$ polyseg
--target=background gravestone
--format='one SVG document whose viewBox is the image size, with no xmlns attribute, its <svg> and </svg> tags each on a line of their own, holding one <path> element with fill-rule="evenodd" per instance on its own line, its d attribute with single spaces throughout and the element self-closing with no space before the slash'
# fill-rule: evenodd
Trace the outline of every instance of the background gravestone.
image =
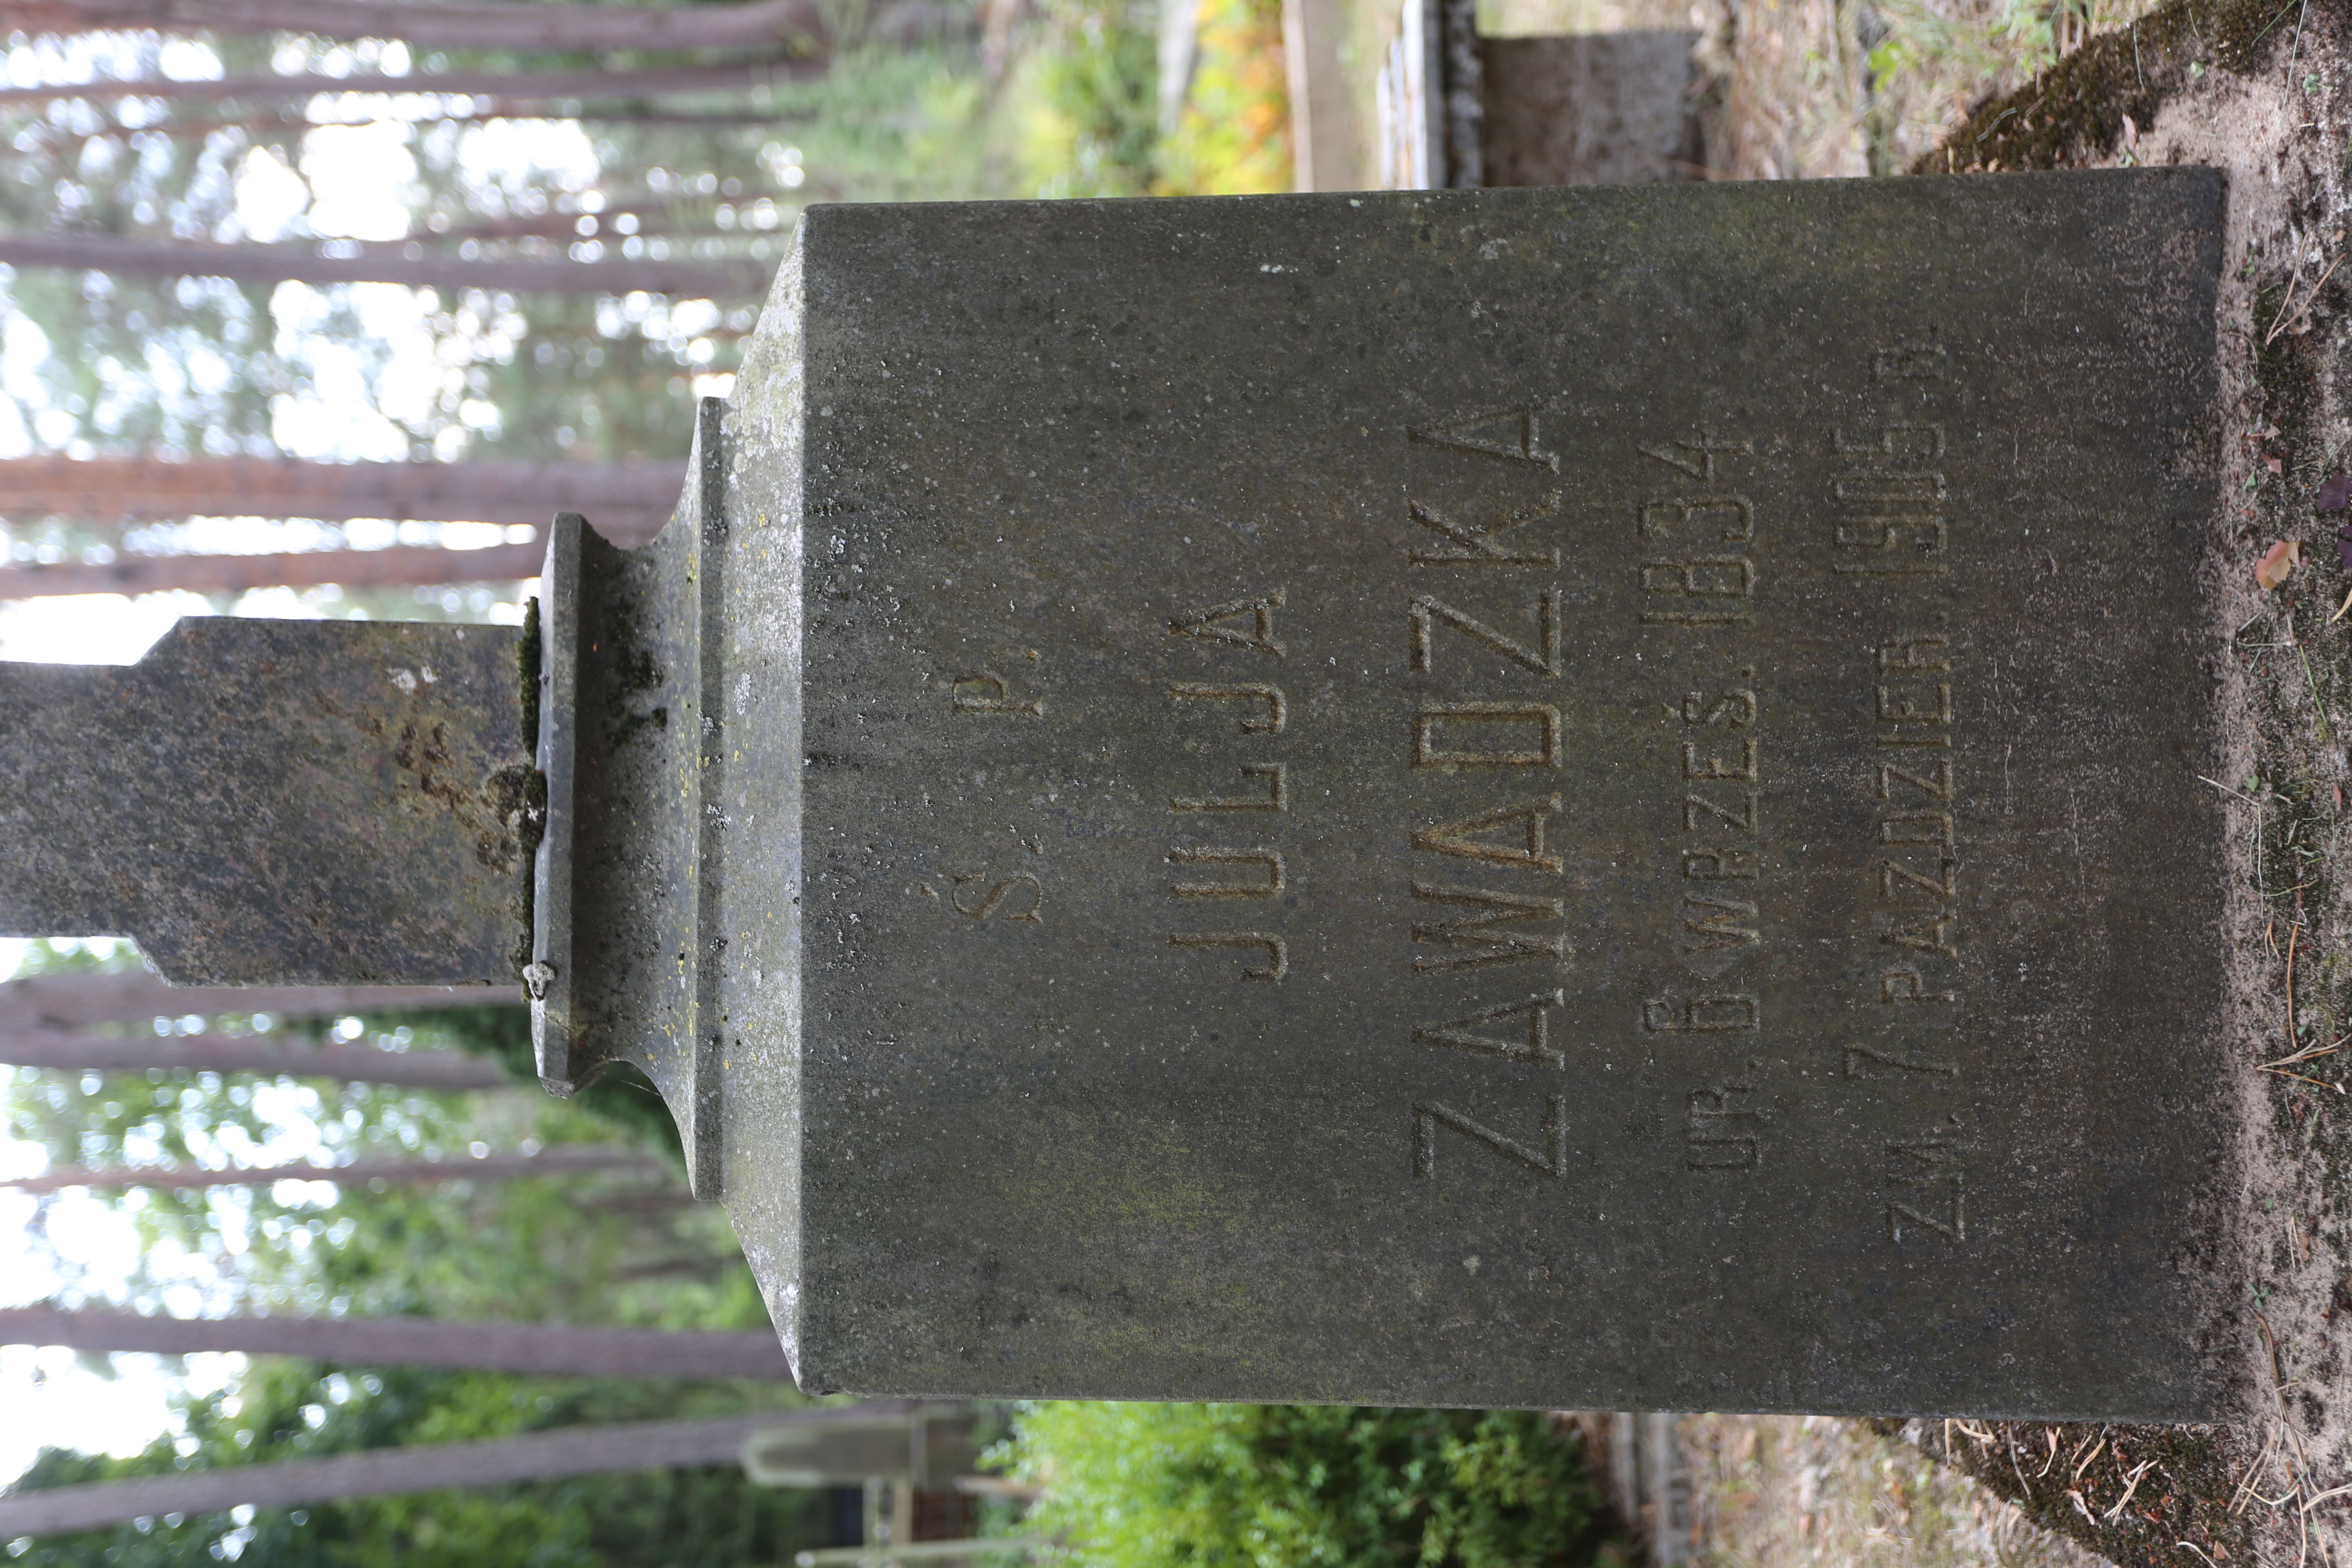
<svg viewBox="0 0 2352 1568">
<path fill-rule="evenodd" d="M 1489 186 L 1633 184 L 1700 178 L 1705 172 L 1705 149 L 1694 93 L 1697 81 L 1693 55 L 1699 35 L 1675 31 L 1633 31 L 1570 37 L 1480 39 L 1483 184 Z"/>
</svg>

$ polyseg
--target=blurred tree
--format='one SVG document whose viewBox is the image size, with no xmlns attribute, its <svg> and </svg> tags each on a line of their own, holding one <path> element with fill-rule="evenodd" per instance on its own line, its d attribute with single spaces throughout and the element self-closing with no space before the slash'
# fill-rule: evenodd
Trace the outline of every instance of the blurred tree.
<svg viewBox="0 0 2352 1568">
<path fill-rule="evenodd" d="M 301 103 L 322 92 L 340 95 L 434 94 L 485 99 L 509 116 L 517 106 L 566 100 L 621 100 L 754 89 L 824 73 L 823 60 L 754 59 L 718 65 L 654 65 L 591 69 L 457 69 L 418 75 L 361 71 L 341 74 L 277 72 L 225 78 L 102 77 L 81 82 L 0 88 L 0 105 L 49 105 L 70 100 L 159 102 L 180 100 Z M 176 121 L 170 129 L 184 135 L 190 127 Z"/>
<path fill-rule="evenodd" d="M 541 4 L 528 0 L 342 0 L 330 7 L 307 0 L 0 0 L 0 26 L 34 35 L 131 30 L 221 34 L 251 33 L 396 39 L 457 49 L 592 52 L 603 50 L 814 47 L 824 38 L 821 16 L 813 0 L 733 0 L 730 3 L 663 5 Z"/>
<path fill-rule="evenodd" d="M 450 1090 L 501 1088 L 520 1081 L 496 1065 L 451 1050 L 384 1050 L 370 1045 L 324 1045 L 293 1031 L 239 1034 L 200 1033 L 125 1037 L 69 1030 L 19 1030 L 0 1035 L 0 1065 L 75 1073 L 246 1073 Z"/>
<path fill-rule="evenodd" d="M 279 1181 L 328 1182 L 345 1185 L 503 1180 L 593 1170 L 658 1170 L 659 1162 L 622 1146 L 591 1143 L 457 1159 L 365 1160 L 329 1165 L 303 1163 L 221 1168 L 129 1166 L 101 1168 L 57 1167 L 35 1175 L 0 1180 L 0 1186 L 35 1194 L 73 1188 L 107 1189 L 142 1188 L 176 1193 L 209 1187 L 272 1185 Z"/>
<path fill-rule="evenodd" d="M 534 542 L 463 549 L 444 546 L 227 554 L 117 555 L 108 563 L 46 564 L 0 569 L 0 600 L 65 595 L 173 592 L 230 595 L 258 588 L 331 584 L 352 589 L 388 585 L 508 582 L 537 576 L 544 558 L 544 547 Z"/>
<path fill-rule="evenodd" d="M 16 1563 L 115 1568 L 207 1568 L 225 1558 L 284 1568 L 720 1568 L 786 1561 L 796 1547 L 824 1543 L 821 1493 L 757 1489 L 731 1462 L 694 1468 L 623 1470 L 571 1479 L 361 1499 L 261 1511 L 241 1521 L 217 1513 L 173 1515 L 75 1535 L 36 1540 Z M 247 1374 L 237 1395 L 188 1404 L 185 1435 L 126 1461 L 49 1450 L 18 1484 L 18 1490 L 184 1472 L 191 1464 L 238 1465 L 566 1430 L 591 1422 L 740 1415 L 756 1405 L 727 1384 L 688 1390 L 599 1381 L 551 1382 L 490 1373 L 399 1369 L 349 1374 L 296 1363 L 268 1363 Z M 786 1390 L 757 1396 L 772 1408 L 799 1403 Z"/>
<path fill-rule="evenodd" d="M 674 508 L 686 479 L 682 463 L 499 462 L 312 462 L 283 458 L 160 459 L 100 456 L 79 460 L 51 457 L 0 458 L 0 495 L 26 510 L 109 521 L 262 512 L 333 520 L 373 518 L 542 525 L 558 510 L 593 510 L 602 527 L 635 542 L 658 531 Z"/>
<path fill-rule="evenodd" d="M 773 1331 L 710 1331 L 584 1327 L 562 1324 L 288 1316 L 183 1318 L 40 1306 L 0 1310 L 0 1343 L 64 1346 L 92 1352 L 275 1354 L 302 1356 L 340 1364 L 436 1366 L 554 1375 L 651 1378 L 788 1380 L 791 1371 Z"/>
<path fill-rule="evenodd" d="M 764 288 L 769 268 L 667 256 L 666 245 L 644 258 L 611 260 L 520 259 L 396 249 L 382 246 L 352 247 L 357 255 L 305 247 L 130 241 L 91 233 L 42 235 L 0 235 L 0 265 L 80 269 L 115 277 L 226 279 L 242 282 L 394 283 L 415 287 L 451 289 L 475 288 L 612 295 L 637 291 L 725 297 L 757 296 Z"/>
<path fill-rule="evenodd" d="M 1597 1491 L 1574 1438 L 1541 1412 L 1391 1409 L 1372 1407 L 1068 1402 L 1024 1405 L 1013 1440 L 992 1452 L 991 1461 L 1048 1489 L 1029 1525 L 1063 1539 L 1089 1568 L 1185 1568 L 1212 1563 L 1247 1568 L 1370 1568 L 1382 1564 L 1457 1568 L 1582 1568 L 1606 1546 Z"/>
</svg>

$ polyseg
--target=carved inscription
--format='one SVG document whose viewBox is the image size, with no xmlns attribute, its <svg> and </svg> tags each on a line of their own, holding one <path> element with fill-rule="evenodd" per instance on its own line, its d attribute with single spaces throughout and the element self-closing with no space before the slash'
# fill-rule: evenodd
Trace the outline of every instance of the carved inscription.
<svg viewBox="0 0 2352 1568">
<path fill-rule="evenodd" d="M 1537 416 L 1530 408 L 1517 407 L 1475 414 L 1408 429 L 1410 441 L 1457 453 L 1530 465 L 1558 473 L 1560 458 L 1541 446 Z"/>
<path fill-rule="evenodd" d="M 950 711 L 958 715 L 1028 718 L 1040 718 L 1044 711 L 1043 702 L 1035 699 L 1022 700 L 1014 697 L 1006 679 L 992 671 L 982 670 L 954 678 L 950 685 Z"/>
<path fill-rule="evenodd" d="M 929 880 L 919 884 L 919 892 L 967 921 L 1026 925 L 1045 923 L 1045 885 L 1038 874 L 985 870 L 948 874 L 946 896 Z M 1025 692 L 993 668 L 970 668 L 946 679 L 949 711 L 953 718 L 990 721 L 1040 721 L 1045 716 L 1046 705 L 1041 698 Z M 995 651 L 1000 659 L 1010 654 L 1034 665 L 1041 659 L 1036 650 L 1000 648 Z"/>
<path fill-rule="evenodd" d="M 983 874 L 952 877 L 950 901 L 956 912 L 974 921 L 996 919 L 1025 923 L 1041 923 L 1044 891 L 1039 879 L 1027 873 L 1002 879 Z"/>
<path fill-rule="evenodd" d="M 1283 851 L 1269 845 L 1175 845 L 1167 849 L 1167 862 L 1184 870 L 1170 884 L 1170 897 L 1177 900 L 1279 900 L 1290 886 Z M 1286 657 L 1276 615 L 1286 605 L 1286 589 L 1280 587 L 1171 618 L 1171 634 L 1207 644 L 1219 655 Z M 1281 736 L 1288 725 L 1289 705 L 1280 687 L 1263 681 L 1174 681 L 1166 688 L 1171 701 L 1185 707 L 1233 705 L 1235 731 L 1244 738 Z M 1289 811 L 1289 763 L 1272 760 L 1234 761 L 1231 765 L 1242 786 L 1224 793 L 1171 796 L 1168 810 L 1180 816 L 1232 814 L 1278 817 Z M 1167 941 L 1178 952 L 1236 950 L 1254 957 L 1234 973 L 1238 981 L 1279 984 L 1289 972 L 1288 939 L 1281 932 L 1254 931 L 1169 932 Z"/>
<path fill-rule="evenodd" d="M 1725 459 L 1753 456 L 1753 441 L 1702 431 L 1682 439 L 1638 442 L 1639 453 L 1698 485 L 1680 493 L 1646 500 L 1637 506 L 1638 538 L 1644 555 L 1635 565 L 1642 605 L 1638 618 L 1643 625 L 1738 628 L 1754 620 L 1759 573 L 1754 553 L 1758 517 L 1753 500 L 1728 487 L 1722 469 Z"/>
<path fill-rule="evenodd" d="M 1168 860 L 1180 866 L 1215 865 L 1255 868 L 1247 874 L 1259 880 L 1177 881 L 1171 891 L 1176 897 L 1214 898 L 1239 897 L 1267 899 L 1279 894 L 1286 888 L 1284 858 L 1279 852 L 1269 849 L 1221 849 L 1176 847 L 1170 849 Z"/>
<path fill-rule="evenodd" d="M 1281 936 L 1257 931 L 1236 932 L 1171 933 L 1169 940 L 1171 948 L 1192 950 L 1235 949 L 1253 950 L 1263 954 L 1266 961 L 1262 966 L 1244 967 L 1238 974 L 1243 981 L 1280 982 L 1288 970 L 1287 942 Z"/>
<path fill-rule="evenodd" d="M 1750 438 L 1699 430 L 1680 437 L 1637 442 L 1659 490 L 1633 504 L 1639 624 L 1675 629 L 1685 647 L 1703 649 L 1720 674 L 1703 689 L 1660 692 L 1670 736 L 1654 763 L 1665 793 L 1666 868 L 1676 888 L 1654 951 L 1659 966 L 1682 973 L 1641 1001 L 1635 1023 L 1640 1037 L 1672 1070 L 1697 1076 L 1697 1086 L 1682 1090 L 1683 1166 L 1696 1173 L 1756 1170 L 1768 1152 L 1767 1120 L 1754 1085 L 1729 1078 L 1752 1061 L 1766 1025 L 1763 998 L 1742 977 L 1770 942 L 1770 891 L 1764 878 L 1772 758 L 1752 654 L 1742 652 L 1759 620 L 1759 553 L 1770 543 L 1768 521 L 1738 483 L 1757 448 Z"/>
<path fill-rule="evenodd" d="M 1846 468 L 1832 481 L 1830 500 L 1833 508 L 1832 542 L 1839 552 L 1832 570 L 1843 576 L 1930 577 L 1945 575 L 1951 528 L 1946 479 L 1939 465 L 1945 455 L 1945 430 L 1939 424 L 1888 424 L 1864 437 L 1851 439 L 1843 432 L 1832 433 L 1833 448 Z"/>
<path fill-rule="evenodd" d="M 1750 1170 L 1761 1164 L 1760 1115 L 1745 1098 L 1755 1093 L 1751 1085 L 1727 1082 L 1694 1091 L 1688 1097 L 1685 1120 L 1685 1167 L 1697 1170 Z"/>
<path fill-rule="evenodd" d="M 1407 833 L 1416 874 L 1410 879 L 1409 961 L 1412 975 L 1439 985 L 1408 1035 L 1412 1045 L 1458 1056 L 1564 1072 L 1567 1056 L 1551 1041 L 1549 1013 L 1564 1004 L 1564 991 L 1540 982 L 1563 971 L 1570 955 L 1560 856 L 1547 845 L 1547 824 L 1562 808 L 1562 795 L 1539 786 L 1496 795 L 1495 785 L 1512 774 L 1561 767 L 1563 591 L 1554 580 L 1560 552 L 1534 528 L 1560 515 L 1563 492 L 1550 490 L 1517 510 L 1485 514 L 1408 494 L 1402 553 L 1417 589 L 1402 606 L 1401 648 L 1416 689 L 1400 749 L 1407 766 L 1432 772 L 1459 805 Z M 1568 1156 L 1565 1099 L 1545 1096 L 1538 1140 L 1526 1142 L 1433 1099 L 1410 1108 L 1414 1176 L 1434 1179 L 1441 1132 L 1454 1133 L 1486 1157 L 1556 1182 L 1565 1175 Z M 1519 409 L 1441 421 L 1408 431 L 1410 441 L 1456 456 L 1559 471 L 1559 458 L 1543 447 L 1533 411 Z M 1487 994 L 1465 1006 L 1460 990 L 1465 977 Z M 1473 1063 L 1450 1081 L 1478 1087 Z"/>
<path fill-rule="evenodd" d="M 1853 1093 L 1899 1104 L 1937 1131 L 1885 1147 L 1862 1184 L 1882 1216 L 1887 1242 L 1909 1247 L 1966 1244 L 1966 1151 L 1953 1131 L 1967 1103 L 1948 1049 L 1962 998 L 1964 844 L 1959 819 L 1955 739 L 1965 714 L 1958 645 L 1928 598 L 1947 574 L 1959 516 L 1947 470 L 1948 437 L 1944 424 L 1918 417 L 1950 367 L 1943 347 L 1903 342 L 1876 350 L 1870 369 L 1874 384 L 1898 384 L 1899 419 L 1829 433 L 1832 473 L 1821 500 L 1833 576 L 1850 585 L 1864 612 L 1893 630 L 1870 636 L 1853 651 L 1868 695 L 1855 720 L 1854 786 L 1868 803 L 1869 839 L 1857 847 L 1869 910 L 1856 942 L 1870 956 L 1861 973 L 1857 1036 L 1839 1046 L 1839 1075 Z"/>
</svg>

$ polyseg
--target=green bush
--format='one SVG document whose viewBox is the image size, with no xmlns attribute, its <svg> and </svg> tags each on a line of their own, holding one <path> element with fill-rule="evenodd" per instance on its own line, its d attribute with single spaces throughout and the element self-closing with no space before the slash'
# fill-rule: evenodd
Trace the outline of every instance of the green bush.
<svg viewBox="0 0 2352 1568">
<path fill-rule="evenodd" d="M 1022 1407 L 1013 1438 L 991 1450 L 992 1464 L 1046 1489 L 1026 1528 L 1061 1540 L 1070 1559 L 1099 1568 L 1306 1568 L 1315 1565 L 1415 1564 L 1420 1568 L 1569 1568 L 1592 1563 L 1604 1546 L 1597 1494 L 1574 1441 L 1538 1413 L 1227 1405 L 1038 1403 Z"/>
</svg>

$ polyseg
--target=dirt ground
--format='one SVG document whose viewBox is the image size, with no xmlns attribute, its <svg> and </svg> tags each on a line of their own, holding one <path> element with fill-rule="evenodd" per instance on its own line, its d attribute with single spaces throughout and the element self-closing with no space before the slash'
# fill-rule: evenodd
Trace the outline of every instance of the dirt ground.
<svg viewBox="0 0 2352 1568">
<path fill-rule="evenodd" d="M 1681 1418 L 1678 1434 L 1691 1475 L 1689 1562 L 1703 1568 L 2093 1568 L 2101 1560 L 2030 1522 L 2017 1509 L 1909 1444 L 1876 1432 L 1863 1423 L 1832 1418 L 1702 1415 Z"/>
</svg>

